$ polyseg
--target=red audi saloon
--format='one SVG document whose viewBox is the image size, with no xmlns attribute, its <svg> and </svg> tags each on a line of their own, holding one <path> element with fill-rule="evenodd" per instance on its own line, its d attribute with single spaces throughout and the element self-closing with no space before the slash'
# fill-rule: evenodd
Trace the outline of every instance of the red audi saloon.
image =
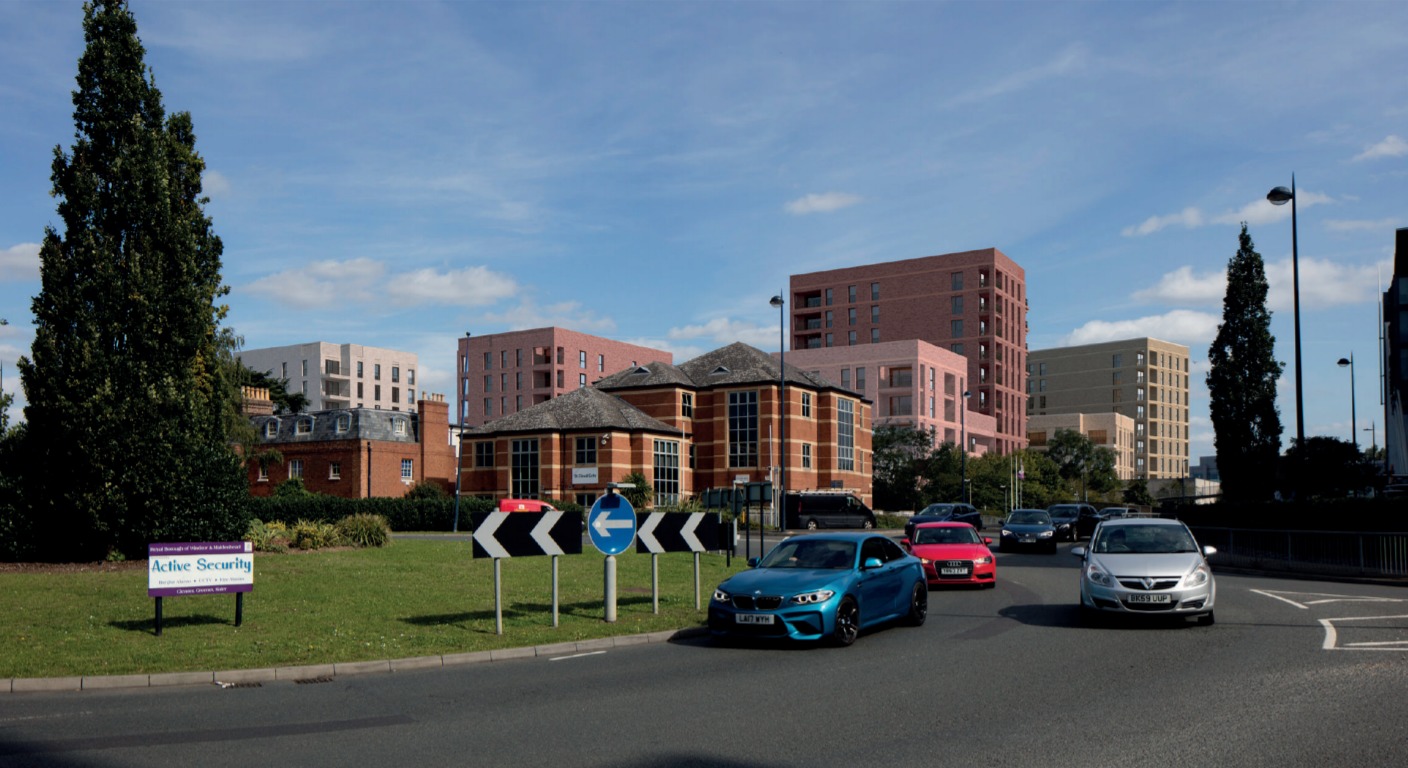
<svg viewBox="0 0 1408 768">
<path fill-rule="evenodd" d="M 919 524 L 914 530 L 912 539 L 902 539 L 901 544 L 914 555 L 921 559 L 928 584 L 932 586 L 954 585 L 980 585 L 986 588 L 994 588 L 996 581 L 996 568 L 994 556 L 989 547 L 992 539 L 979 536 L 975 528 L 968 523 L 939 522 Z"/>
</svg>

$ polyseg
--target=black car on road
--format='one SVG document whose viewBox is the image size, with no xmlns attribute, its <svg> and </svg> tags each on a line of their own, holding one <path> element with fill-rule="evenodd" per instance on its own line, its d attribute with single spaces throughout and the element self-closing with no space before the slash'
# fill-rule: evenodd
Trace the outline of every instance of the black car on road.
<svg viewBox="0 0 1408 768">
<path fill-rule="evenodd" d="M 1096 514 L 1096 510 L 1092 505 L 1083 503 L 1062 503 L 1050 505 L 1046 510 L 1051 518 L 1058 538 L 1064 540 L 1077 541 L 1081 536 L 1082 531 L 1080 521 L 1083 516 L 1092 516 Z M 1084 535 L 1088 537 L 1094 526 L 1091 524 L 1088 529 L 1084 530 Z"/>
</svg>

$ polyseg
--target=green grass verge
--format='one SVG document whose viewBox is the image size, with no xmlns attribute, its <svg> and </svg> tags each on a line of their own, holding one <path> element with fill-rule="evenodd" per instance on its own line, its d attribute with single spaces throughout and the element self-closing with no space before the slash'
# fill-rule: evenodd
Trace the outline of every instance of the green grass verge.
<svg viewBox="0 0 1408 768">
<path fill-rule="evenodd" d="M 392 659 L 538 645 L 703 626 L 713 586 L 746 565 L 736 556 L 727 568 L 724 555 L 700 555 L 700 610 L 695 609 L 693 557 L 687 553 L 659 555 L 659 614 L 652 613 L 651 557 L 630 552 L 617 556 L 617 621 L 604 622 L 603 556 L 594 551 L 559 558 L 559 626 L 552 627 L 551 557 L 506 558 L 501 565 L 503 634 L 496 634 L 493 560 L 474 560 L 467 541 L 399 539 L 384 548 L 284 554 L 256 553 L 254 591 L 245 594 L 242 626 L 234 627 L 234 595 L 168 598 L 163 601 L 163 634 L 154 635 L 154 600 L 147 596 L 146 569 L 65 573 L 0 573 L 0 678 L 112 675 L 238 669 Z"/>
</svg>

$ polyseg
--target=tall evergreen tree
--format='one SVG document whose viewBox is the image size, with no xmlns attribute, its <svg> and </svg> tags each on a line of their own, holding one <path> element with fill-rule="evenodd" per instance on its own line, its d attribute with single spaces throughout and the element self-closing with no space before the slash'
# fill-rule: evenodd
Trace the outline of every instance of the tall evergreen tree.
<svg viewBox="0 0 1408 768">
<path fill-rule="evenodd" d="M 227 438 L 235 390 L 227 333 L 219 329 L 226 310 L 216 301 L 228 291 L 220 277 L 222 245 L 204 211 L 201 180 L 203 170 L 189 113 L 166 114 L 144 57 L 134 17 L 123 0 L 95 0 L 84 5 L 85 50 L 79 61 L 74 103 L 75 138 L 69 154 L 55 147 L 51 179 L 64 232 L 47 227 L 41 248 L 41 290 L 32 303 L 36 326 L 31 356 L 18 363 L 26 393 L 26 492 L 33 516 L 34 556 L 61 559 L 144 555 L 152 541 L 225 540 L 243 534 L 245 483 Z"/>
<path fill-rule="evenodd" d="M 1274 337 L 1270 332 L 1271 315 L 1266 306 L 1268 287 L 1263 263 L 1243 222 L 1238 250 L 1228 263 L 1226 293 L 1223 306 L 1223 321 L 1209 350 L 1210 370 L 1206 378 L 1210 399 L 1210 415 L 1214 430 L 1214 442 L 1224 497 L 1236 500 L 1266 500 L 1274 494 L 1282 428 L 1275 401 L 1277 381 L 1284 366 L 1274 358 Z"/>
</svg>

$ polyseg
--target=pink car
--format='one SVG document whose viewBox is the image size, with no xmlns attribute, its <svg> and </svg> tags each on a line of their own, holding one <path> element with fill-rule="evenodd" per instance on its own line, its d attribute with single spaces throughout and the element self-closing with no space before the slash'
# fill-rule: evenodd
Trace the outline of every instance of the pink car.
<svg viewBox="0 0 1408 768">
<path fill-rule="evenodd" d="M 928 584 L 934 586 L 953 584 L 978 585 L 988 588 L 995 587 L 996 571 L 995 559 L 989 548 L 992 539 L 979 536 L 975 528 L 968 523 L 940 522 L 919 524 L 914 530 L 912 539 L 901 539 L 902 546 L 921 559 Z"/>
</svg>

